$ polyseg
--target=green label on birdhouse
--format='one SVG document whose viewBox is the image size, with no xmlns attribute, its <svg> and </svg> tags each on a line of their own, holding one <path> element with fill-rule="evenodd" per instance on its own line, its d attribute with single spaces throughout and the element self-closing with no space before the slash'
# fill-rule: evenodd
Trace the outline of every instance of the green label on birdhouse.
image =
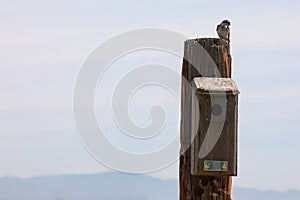
<svg viewBox="0 0 300 200">
<path fill-rule="evenodd" d="M 205 160 L 204 163 L 204 171 L 216 171 L 227 172 L 228 170 L 228 161 L 217 161 Z"/>
</svg>

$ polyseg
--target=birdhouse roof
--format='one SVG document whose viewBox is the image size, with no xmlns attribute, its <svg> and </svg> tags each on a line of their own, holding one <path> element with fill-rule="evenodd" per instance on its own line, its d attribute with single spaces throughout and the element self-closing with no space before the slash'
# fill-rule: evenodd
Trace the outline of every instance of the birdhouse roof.
<svg viewBox="0 0 300 200">
<path fill-rule="evenodd" d="M 193 87 L 197 90 L 197 92 L 205 94 L 213 94 L 228 93 L 233 94 L 235 95 L 239 93 L 238 87 L 237 86 L 235 82 L 230 78 L 213 78 L 197 77 L 193 79 L 192 83 Z"/>
</svg>

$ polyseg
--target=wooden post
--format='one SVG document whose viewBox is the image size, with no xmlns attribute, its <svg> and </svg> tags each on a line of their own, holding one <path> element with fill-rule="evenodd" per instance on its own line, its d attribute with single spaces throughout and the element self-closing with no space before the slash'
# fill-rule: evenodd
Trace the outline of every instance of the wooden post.
<svg viewBox="0 0 300 200">
<path fill-rule="evenodd" d="M 181 146 L 180 169 L 180 200 L 231 200 L 231 187 L 232 181 L 231 177 L 225 176 L 220 177 L 214 176 L 195 176 L 191 175 L 191 128 L 190 123 L 191 119 L 190 115 L 191 111 L 191 94 L 192 90 L 183 83 L 186 81 L 190 82 L 196 77 L 213 77 L 217 76 L 227 78 L 231 78 L 231 60 L 229 43 L 224 40 L 216 38 L 203 38 L 199 39 L 193 39 L 185 41 L 184 53 L 184 57 L 182 69 L 181 118 Z M 212 59 L 217 67 L 218 74 L 214 73 L 216 69 L 210 63 L 209 59 Z M 196 47 L 200 45 L 205 49 L 208 54 L 206 55 Z"/>
</svg>

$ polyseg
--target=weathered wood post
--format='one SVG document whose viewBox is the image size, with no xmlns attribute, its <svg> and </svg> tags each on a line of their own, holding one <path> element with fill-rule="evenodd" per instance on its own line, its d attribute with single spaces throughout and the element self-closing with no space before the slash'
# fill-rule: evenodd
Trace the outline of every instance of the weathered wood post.
<svg viewBox="0 0 300 200">
<path fill-rule="evenodd" d="M 202 38 L 200 39 L 190 39 L 185 42 L 183 63 L 182 70 L 181 117 L 181 146 L 180 169 L 180 200 L 231 200 L 231 188 L 232 180 L 231 176 L 196 176 L 191 174 L 191 142 L 191 128 L 192 96 L 193 89 L 185 82 L 191 83 L 195 77 L 214 77 L 231 78 L 231 64 L 230 47 L 228 42 L 224 40 L 216 38 Z"/>
</svg>

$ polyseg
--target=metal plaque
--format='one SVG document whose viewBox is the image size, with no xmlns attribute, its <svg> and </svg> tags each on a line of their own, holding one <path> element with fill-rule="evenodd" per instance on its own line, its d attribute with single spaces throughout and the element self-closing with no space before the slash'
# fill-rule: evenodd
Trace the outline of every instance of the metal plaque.
<svg viewBox="0 0 300 200">
<path fill-rule="evenodd" d="M 204 171 L 212 171 L 227 172 L 228 170 L 228 161 L 217 161 L 205 160 L 204 163 L 204 168 L 203 166 Z"/>
</svg>

